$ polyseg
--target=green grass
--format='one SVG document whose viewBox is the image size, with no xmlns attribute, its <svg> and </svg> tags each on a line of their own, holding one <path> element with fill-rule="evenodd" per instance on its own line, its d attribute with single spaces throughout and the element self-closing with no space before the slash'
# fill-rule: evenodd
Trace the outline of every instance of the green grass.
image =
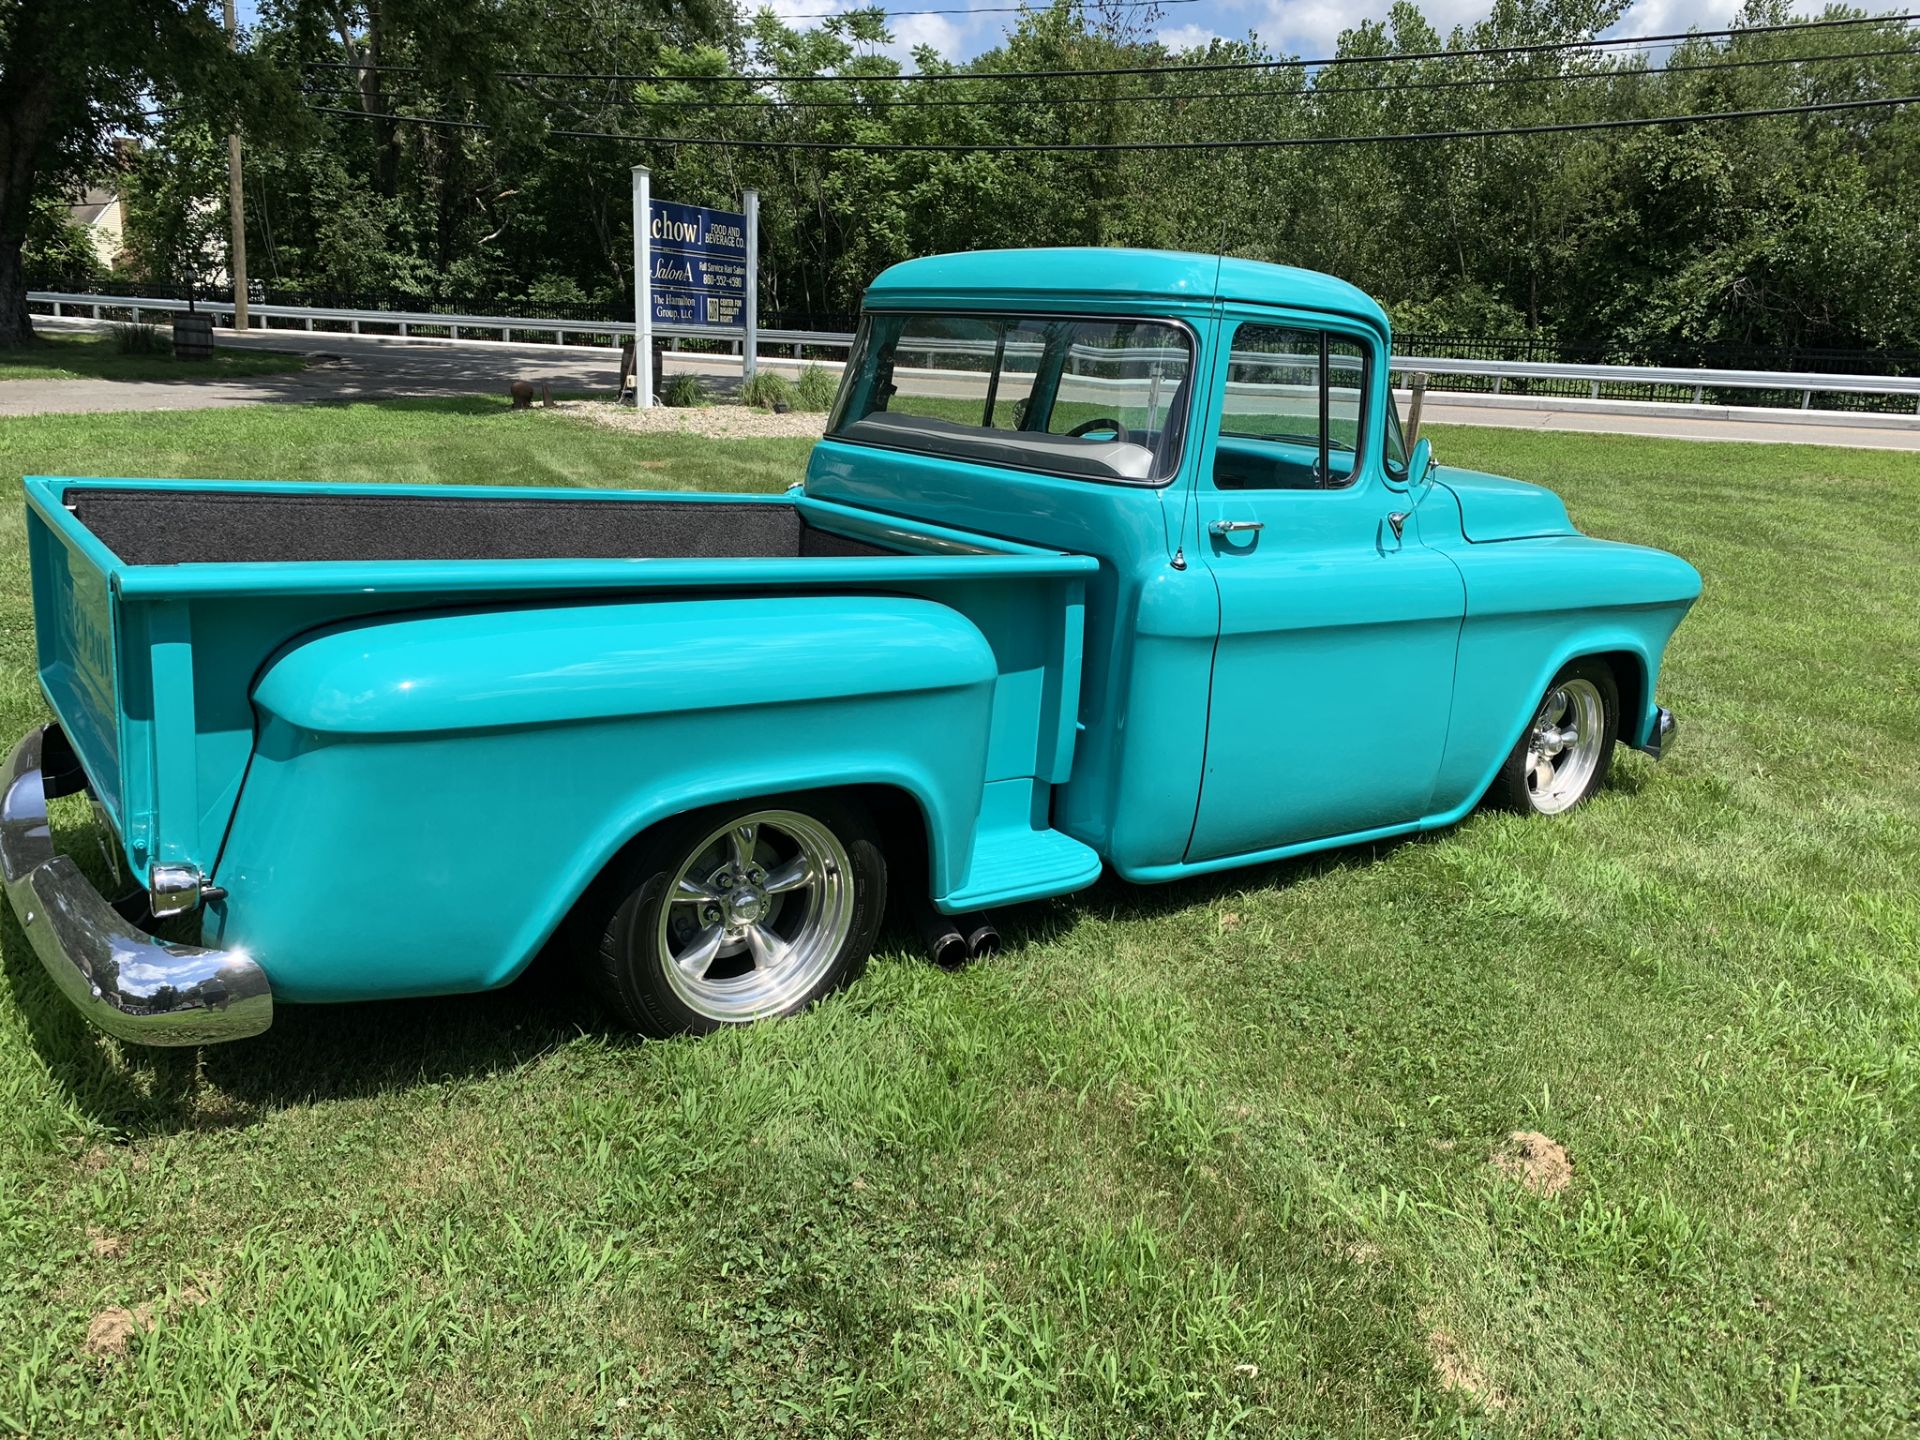
<svg viewBox="0 0 1920 1440">
<path fill-rule="evenodd" d="M 305 359 L 299 355 L 217 346 L 211 359 L 201 361 L 179 360 L 169 353 L 147 355 L 118 353 L 112 335 L 43 335 L 22 350 L 0 350 L 0 381 L 94 379 L 142 381 L 249 377 L 297 372 L 305 367 Z"/>
<path fill-rule="evenodd" d="M 854 989 L 803 1018 L 692 1042 L 636 1043 L 547 974 L 497 996 L 283 1012 L 266 1037 L 193 1055 L 124 1049 L 87 1031 L 52 988 L 9 917 L 0 928 L 0 1426 L 43 1435 L 702 1435 L 1895 1436 L 1920 1418 L 1920 562 L 1911 524 L 1920 457 L 1441 429 L 1442 457 L 1553 484 L 1590 532 L 1674 547 L 1706 574 L 1706 595 L 1675 641 L 1662 696 L 1683 718 L 1678 753 L 1661 767 L 1623 756 L 1613 789 L 1556 824 L 1482 815 L 1438 837 L 1146 891 L 1116 884 L 1003 915 L 1007 954 L 956 976 L 932 969 L 895 936 Z M 798 474 L 804 443 L 644 439 L 478 403 L 0 421 L 0 470 L 774 487 Z M 18 506 L 0 524 L 0 722 L 14 735 L 39 717 Z M 1488 1162 L 1513 1130 L 1564 1142 L 1575 1180 L 1556 1200 L 1525 1193 Z M 116 1360 L 84 1353 L 90 1317 L 145 1305 L 153 1327 Z"/>
</svg>

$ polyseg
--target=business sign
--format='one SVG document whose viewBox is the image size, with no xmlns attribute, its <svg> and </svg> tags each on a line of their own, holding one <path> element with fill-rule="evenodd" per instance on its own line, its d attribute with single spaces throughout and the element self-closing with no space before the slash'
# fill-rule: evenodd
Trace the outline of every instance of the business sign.
<svg viewBox="0 0 1920 1440">
<path fill-rule="evenodd" d="M 738 328 L 745 324 L 744 308 L 749 280 L 747 218 L 742 214 L 662 201 L 651 201 L 649 234 L 651 269 L 648 286 L 654 323 L 681 326 L 693 325 Z"/>
</svg>

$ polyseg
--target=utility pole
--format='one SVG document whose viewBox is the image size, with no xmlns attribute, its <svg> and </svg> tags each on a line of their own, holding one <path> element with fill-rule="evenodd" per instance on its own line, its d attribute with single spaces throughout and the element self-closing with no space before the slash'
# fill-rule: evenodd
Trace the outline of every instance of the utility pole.
<svg viewBox="0 0 1920 1440">
<path fill-rule="evenodd" d="M 231 239 L 230 248 L 230 276 L 233 288 L 233 328 L 237 331 L 248 330 L 248 287 L 241 151 L 241 138 L 237 131 L 230 133 L 228 141 L 229 198 Z M 229 37 L 230 49 L 237 50 L 238 35 L 234 0 L 224 0 L 224 18 Z"/>
</svg>

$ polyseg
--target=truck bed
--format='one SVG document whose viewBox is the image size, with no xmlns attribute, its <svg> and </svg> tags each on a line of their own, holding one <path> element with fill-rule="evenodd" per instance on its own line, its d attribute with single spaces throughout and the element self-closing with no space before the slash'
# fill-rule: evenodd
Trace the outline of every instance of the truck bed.
<svg viewBox="0 0 1920 1440">
<path fill-rule="evenodd" d="M 136 875 L 153 862 L 213 864 L 256 741 L 255 680 L 287 648 L 342 627 L 459 612 L 748 596 L 890 595 L 929 598 L 970 618 L 994 651 L 997 669 L 985 801 L 1008 842 L 983 848 L 982 863 L 1029 842 L 1032 789 L 1064 781 L 1075 744 L 1084 584 L 1096 561 L 795 494 L 775 496 L 514 488 L 26 478 L 40 680 Z"/>
<path fill-rule="evenodd" d="M 124 564 L 136 566 L 224 563 L 598 559 L 724 559 L 880 556 L 899 552 L 810 523 L 795 504 L 635 498 L 529 498 L 507 491 L 483 495 L 360 494 L 89 487 L 68 491 L 68 511 Z"/>
</svg>

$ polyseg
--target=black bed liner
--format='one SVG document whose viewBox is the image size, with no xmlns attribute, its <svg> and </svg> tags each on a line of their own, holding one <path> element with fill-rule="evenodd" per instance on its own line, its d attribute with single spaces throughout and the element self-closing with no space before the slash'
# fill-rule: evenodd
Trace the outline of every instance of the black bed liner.
<svg viewBox="0 0 1920 1440">
<path fill-rule="evenodd" d="M 791 504 L 515 497 L 509 490 L 498 497 L 329 494 L 74 488 L 66 497 L 80 521 L 127 565 L 238 562 L 612 558 L 782 558 L 890 555 L 892 551 L 815 527 Z"/>
</svg>

